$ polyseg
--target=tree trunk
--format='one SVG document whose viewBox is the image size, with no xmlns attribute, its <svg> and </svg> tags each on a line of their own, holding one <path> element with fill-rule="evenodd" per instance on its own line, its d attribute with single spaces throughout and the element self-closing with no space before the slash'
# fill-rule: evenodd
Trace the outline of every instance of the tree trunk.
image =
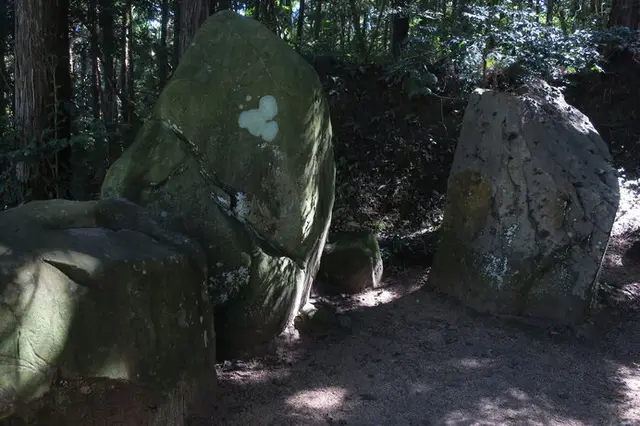
<svg viewBox="0 0 640 426">
<path fill-rule="evenodd" d="M 378 43 L 378 36 L 379 36 L 382 24 L 382 18 L 386 10 L 387 4 L 387 0 L 380 0 L 379 5 L 378 4 L 379 9 L 375 27 L 372 34 L 369 47 L 369 52 L 368 57 L 371 54 L 373 49 L 375 49 Z M 384 39 L 383 45 L 386 44 L 386 39 Z"/>
<path fill-rule="evenodd" d="M 632 30 L 640 30 L 640 0 L 613 0 L 613 3 L 608 23 L 608 27 L 615 27 L 617 26 L 626 27 Z"/>
<path fill-rule="evenodd" d="M 553 17 L 553 11 L 555 0 L 546 0 L 547 9 L 546 24 L 547 25 L 552 25 Z"/>
<path fill-rule="evenodd" d="M 182 0 L 180 3 L 180 18 L 178 60 L 184 53 L 190 44 L 196 32 L 203 22 L 213 13 L 214 9 L 211 0 Z"/>
<path fill-rule="evenodd" d="M 181 1 L 179 0 L 173 0 L 172 6 L 173 16 L 174 16 L 173 23 L 173 45 L 172 60 L 171 62 L 173 70 L 175 70 L 179 62 L 180 52 L 180 26 L 181 20 L 180 9 L 181 9 L 180 5 Z"/>
<path fill-rule="evenodd" d="M 3 134 L 5 129 L 5 124 L 7 104 L 8 95 L 9 93 L 8 76 L 5 65 L 5 62 L 7 54 L 7 46 L 8 30 L 9 26 L 8 19 L 7 0 L 0 0 L 0 134 Z"/>
<path fill-rule="evenodd" d="M 322 12 L 323 0 L 315 0 L 314 22 L 313 26 L 314 32 L 314 40 L 317 41 L 319 40 L 322 26 L 323 16 Z"/>
<path fill-rule="evenodd" d="M 397 59 L 401 54 L 408 37 L 409 27 L 409 17 L 408 12 L 406 9 L 408 5 L 408 0 L 394 0 L 393 3 L 394 9 L 399 9 L 393 16 L 391 34 L 391 48 L 392 58 Z"/>
<path fill-rule="evenodd" d="M 278 27 L 276 12 L 276 7 L 275 0 L 257 0 L 257 10 L 256 19 L 262 23 L 268 28 L 276 34 Z"/>
<path fill-rule="evenodd" d="M 97 120 L 100 118 L 100 97 L 99 74 L 99 55 L 98 32 L 97 5 L 97 0 L 90 0 L 88 6 L 88 15 L 87 13 L 89 32 L 89 47 L 91 66 L 90 78 L 91 106 L 93 118 Z"/>
<path fill-rule="evenodd" d="M 24 147 L 33 142 L 41 148 L 51 140 L 69 140 L 71 127 L 70 107 L 72 91 L 69 64 L 68 0 L 15 0 L 15 118 L 17 130 L 17 147 Z M 70 147 L 68 146 L 54 153 L 42 152 L 33 164 L 22 162 L 16 168 L 17 177 L 27 185 L 27 199 L 42 199 L 67 196 L 69 187 L 70 165 Z"/>
<path fill-rule="evenodd" d="M 121 20 L 122 22 L 121 55 L 120 68 L 120 80 L 122 111 L 122 121 L 125 128 L 124 145 L 128 145 L 132 141 L 137 129 L 137 121 L 135 117 L 133 100 L 135 99 L 134 76 L 134 66 L 132 58 L 133 52 L 133 34 L 132 11 L 132 0 L 127 0 L 122 12 Z"/>
<path fill-rule="evenodd" d="M 351 15 L 356 47 L 357 52 L 361 59 L 365 59 L 367 51 L 366 47 L 366 43 L 362 35 L 362 26 L 360 22 L 360 10 L 356 4 L 356 0 L 349 0 L 350 13 Z"/>
<path fill-rule="evenodd" d="M 106 152 L 108 160 L 114 160 L 119 156 L 120 152 L 113 145 L 118 142 L 114 137 L 117 124 L 117 97 L 115 75 L 115 65 L 114 61 L 116 53 L 116 43 L 114 31 L 114 4 L 113 0 L 100 0 L 99 20 L 100 28 L 101 61 L 103 72 L 103 93 L 101 105 L 102 113 L 103 118 L 107 132 L 107 141 Z"/>
<path fill-rule="evenodd" d="M 305 0 L 300 0 L 298 16 L 297 27 L 296 40 L 297 38 L 297 44 L 301 43 L 301 42 L 303 35 L 304 27 L 305 11 L 305 7 L 306 5 Z"/>
<path fill-rule="evenodd" d="M 169 0 L 162 0 L 161 15 L 160 38 L 160 45 L 158 55 L 158 91 L 162 90 L 167 83 L 169 70 L 168 67 L 169 66 L 167 37 L 168 35 L 169 7 Z"/>
</svg>

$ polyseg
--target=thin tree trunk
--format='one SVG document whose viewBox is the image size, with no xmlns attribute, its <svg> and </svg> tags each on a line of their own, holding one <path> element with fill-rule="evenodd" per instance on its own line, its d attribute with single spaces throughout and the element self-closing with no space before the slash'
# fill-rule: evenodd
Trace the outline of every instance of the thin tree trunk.
<svg viewBox="0 0 640 426">
<path fill-rule="evenodd" d="M 107 143 L 106 150 L 107 158 L 111 160 L 115 159 L 120 153 L 113 145 L 117 142 L 114 138 L 115 130 L 117 123 L 117 95 L 116 88 L 114 59 L 116 54 L 116 42 L 114 32 L 114 15 L 113 0 L 100 0 L 99 20 L 100 28 L 101 59 L 103 74 L 103 93 L 101 105 L 103 119 L 107 130 Z"/>
<path fill-rule="evenodd" d="M 372 35 L 370 42 L 369 48 L 369 52 L 368 57 L 377 44 L 377 40 L 380 33 L 380 29 L 382 24 L 382 18 L 386 10 L 387 4 L 387 0 L 380 0 L 379 8 L 379 12 L 377 18 L 375 28 Z M 386 43 L 386 39 L 385 40 Z"/>
<path fill-rule="evenodd" d="M 408 5 L 408 0 L 393 0 L 394 9 L 401 9 L 395 13 L 392 20 L 391 43 L 391 52 L 394 59 L 396 59 L 401 55 L 408 36 L 409 28 L 409 17 L 406 8 Z"/>
<path fill-rule="evenodd" d="M 99 75 L 99 56 L 98 33 L 97 4 L 97 0 L 90 0 L 88 6 L 88 16 L 87 14 L 89 31 L 89 47 L 91 67 L 90 78 L 90 86 L 91 98 L 90 103 L 93 116 L 96 120 L 100 118 L 100 98 Z"/>
<path fill-rule="evenodd" d="M 7 53 L 6 49 L 8 34 L 8 13 L 6 0 L 0 0 L 0 134 L 3 134 L 4 130 L 7 104 L 6 99 L 9 92 L 8 77 L 6 70 L 5 62 Z"/>
<path fill-rule="evenodd" d="M 277 32 L 278 22 L 277 24 L 276 7 L 275 0 L 257 0 L 257 9 L 258 13 L 256 14 L 255 18 L 265 25 L 268 28 L 275 33 Z"/>
<path fill-rule="evenodd" d="M 339 40 L 339 44 L 342 51 L 346 51 L 346 36 L 347 38 L 346 31 L 347 21 L 345 16 L 342 12 L 340 15 L 340 25 Z"/>
<path fill-rule="evenodd" d="M 122 149 L 131 142 L 137 129 L 137 121 L 135 116 L 133 100 L 135 99 L 134 74 L 133 53 L 134 44 L 133 35 L 132 10 L 132 0 L 127 0 L 125 6 L 122 11 L 122 29 L 123 33 L 121 49 L 120 74 L 120 83 L 122 98 L 122 118 L 125 129 L 124 145 L 120 148 Z"/>
<path fill-rule="evenodd" d="M 180 52 L 180 36 L 181 28 L 180 0 L 173 0 L 172 8 L 174 17 L 173 22 L 173 42 L 172 67 L 174 72 L 179 62 Z"/>
<path fill-rule="evenodd" d="M 313 26 L 314 32 L 314 40 L 317 41 L 319 40 L 322 26 L 323 16 L 322 8 L 323 4 L 323 0 L 315 0 L 314 22 Z"/>
<path fill-rule="evenodd" d="M 158 54 L 158 86 L 159 91 L 163 89 L 168 79 L 169 70 L 168 69 L 169 64 L 168 61 L 168 46 L 167 42 L 169 14 L 169 0 L 162 0 L 161 14 L 160 41 L 160 48 Z"/>
<path fill-rule="evenodd" d="M 304 27 L 305 11 L 306 4 L 305 0 L 300 0 L 297 25 L 297 30 L 296 34 L 297 44 L 300 44 L 303 36 Z"/>
<path fill-rule="evenodd" d="M 546 0 L 547 9 L 546 24 L 547 25 L 552 25 L 553 19 L 553 10 L 555 2 L 555 0 Z"/>
<path fill-rule="evenodd" d="M 362 26 L 360 22 L 360 11 L 355 2 L 355 0 L 349 0 L 349 4 L 353 27 L 356 46 L 356 49 L 361 59 L 365 58 L 367 53 L 365 40 L 362 35 Z"/>
</svg>

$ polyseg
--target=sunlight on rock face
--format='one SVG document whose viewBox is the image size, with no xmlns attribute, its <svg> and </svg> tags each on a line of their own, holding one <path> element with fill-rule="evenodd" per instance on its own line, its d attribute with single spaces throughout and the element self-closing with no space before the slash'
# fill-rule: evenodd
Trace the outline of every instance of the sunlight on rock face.
<svg viewBox="0 0 640 426">
<path fill-rule="evenodd" d="M 636 229 L 640 227 L 640 180 L 627 180 L 624 175 L 624 170 L 618 170 L 619 175 L 620 195 L 619 207 L 612 230 L 612 235 L 617 235 L 630 228 Z"/>
<path fill-rule="evenodd" d="M 306 409 L 330 411 L 338 409 L 343 403 L 346 397 L 347 392 L 345 389 L 337 387 L 327 387 L 325 388 L 319 388 L 312 390 L 307 390 L 299 392 L 287 399 L 286 403 L 291 406 L 297 409 Z"/>
</svg>

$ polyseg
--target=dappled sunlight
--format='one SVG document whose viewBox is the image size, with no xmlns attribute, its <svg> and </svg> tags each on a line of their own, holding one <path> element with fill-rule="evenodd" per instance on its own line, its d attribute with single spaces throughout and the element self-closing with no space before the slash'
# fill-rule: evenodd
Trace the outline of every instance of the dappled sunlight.
<svg viewBox="0 0 640 426">
<path fill-rule="evenodd" d="M 635 363 L 630 366 L 620 366 L 617 370 L 616 375 L 621 385 L 619 391 L 622 402 L 618 408 L 618 416 L 623 420 L 629 422 L 629 424 L 640 424 L 640 363 Z"/>
<path fill-rule="evenodd" d="M 460 368 L 460 367 L 468 369 L 477 369 L 495 367 L 500 367 L 494 359 L 469 358 L 461 358 L 463 359 L 453 360 L 450 363 L 454 366 Z"/>
<path fill-rule="evenodd" d="M 286 399 L 286 404 L 297 410 L 309 410 L 320 411 L 328 413 L 337 409 L 344 403 L 348 393 L 346 389 L 339 387 L 324 387 L 311 390 L 303 390 Z"/>
<path fill-rule="evenodd" d="M 640 179 L 627 179 L 623 169 L 618 170 L 619 176 L 620 198 L 618 210 L 612 229 L 612 236 L 619 235 L 630 229 L 640 229 Z"/>
<path fill-rule="evenodd" d="M 340 309 L 343 310 L 349 310 L 373 307 L 388 304 L 413 293 L 420 289 L 424 284 L 428 275 L 428 270 L 424 270 L 419 273 L 409 273 L 404 276 L 397 276 L 391 279 L 384 279 L 381 287 L 373 289 L 368 289 L 360 293 L 352 295 L 344 295 L 340 301 L 335 301 L 339 305 L 348 305 L 349 309 Z"/>
<path fill-rule="evenodd" d="M 504 396 L 485 397 L 480 399 L 473 409 L 459 409 L 451 412 L 444 418 L 444 424 L 451 425 L 486 424 L 494 425 L 511 424 L 519 424 L 547 426 L 554 425 L 563 426 L 576 425 L 584 425 L 582 421 L 560 415 L 553 407 L 542 406 L 533 402 L 531 397 L 521 389 L 511 387 Z"/>
</svg>

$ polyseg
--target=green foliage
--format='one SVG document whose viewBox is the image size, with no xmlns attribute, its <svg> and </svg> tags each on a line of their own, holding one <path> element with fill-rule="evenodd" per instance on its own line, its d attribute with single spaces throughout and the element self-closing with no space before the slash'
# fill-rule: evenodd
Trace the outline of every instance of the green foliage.
<svg viewBox="0 0 640 426">
<path fill-rule="evenodd" d="M 471 5 L 463 15 L 463 23 L 455 28 L 450 27 L 448 22 L 431 18 L 414 27 L 405 55 L 398 65 L 405 72 L 413 75 L 423 73 L 426 77 L 421 80 L 427 89 L 434 85 L 433 70 L 446 68 L 445 73 L 466 84 L 467 88 L 475 87 L 482 79 L 484 69 L 505 69 L 517 62 L 530 74 L 547 79 L 558 79 L 567 74 L 591 68 L 599 59 L 596 41 L 591 32 L 580 30 L 565 35 L 559 28 L 542 24 L 537 14 L 532 9 L 520 9 L 508 1 L 495 6 Z"/>
</svg>

